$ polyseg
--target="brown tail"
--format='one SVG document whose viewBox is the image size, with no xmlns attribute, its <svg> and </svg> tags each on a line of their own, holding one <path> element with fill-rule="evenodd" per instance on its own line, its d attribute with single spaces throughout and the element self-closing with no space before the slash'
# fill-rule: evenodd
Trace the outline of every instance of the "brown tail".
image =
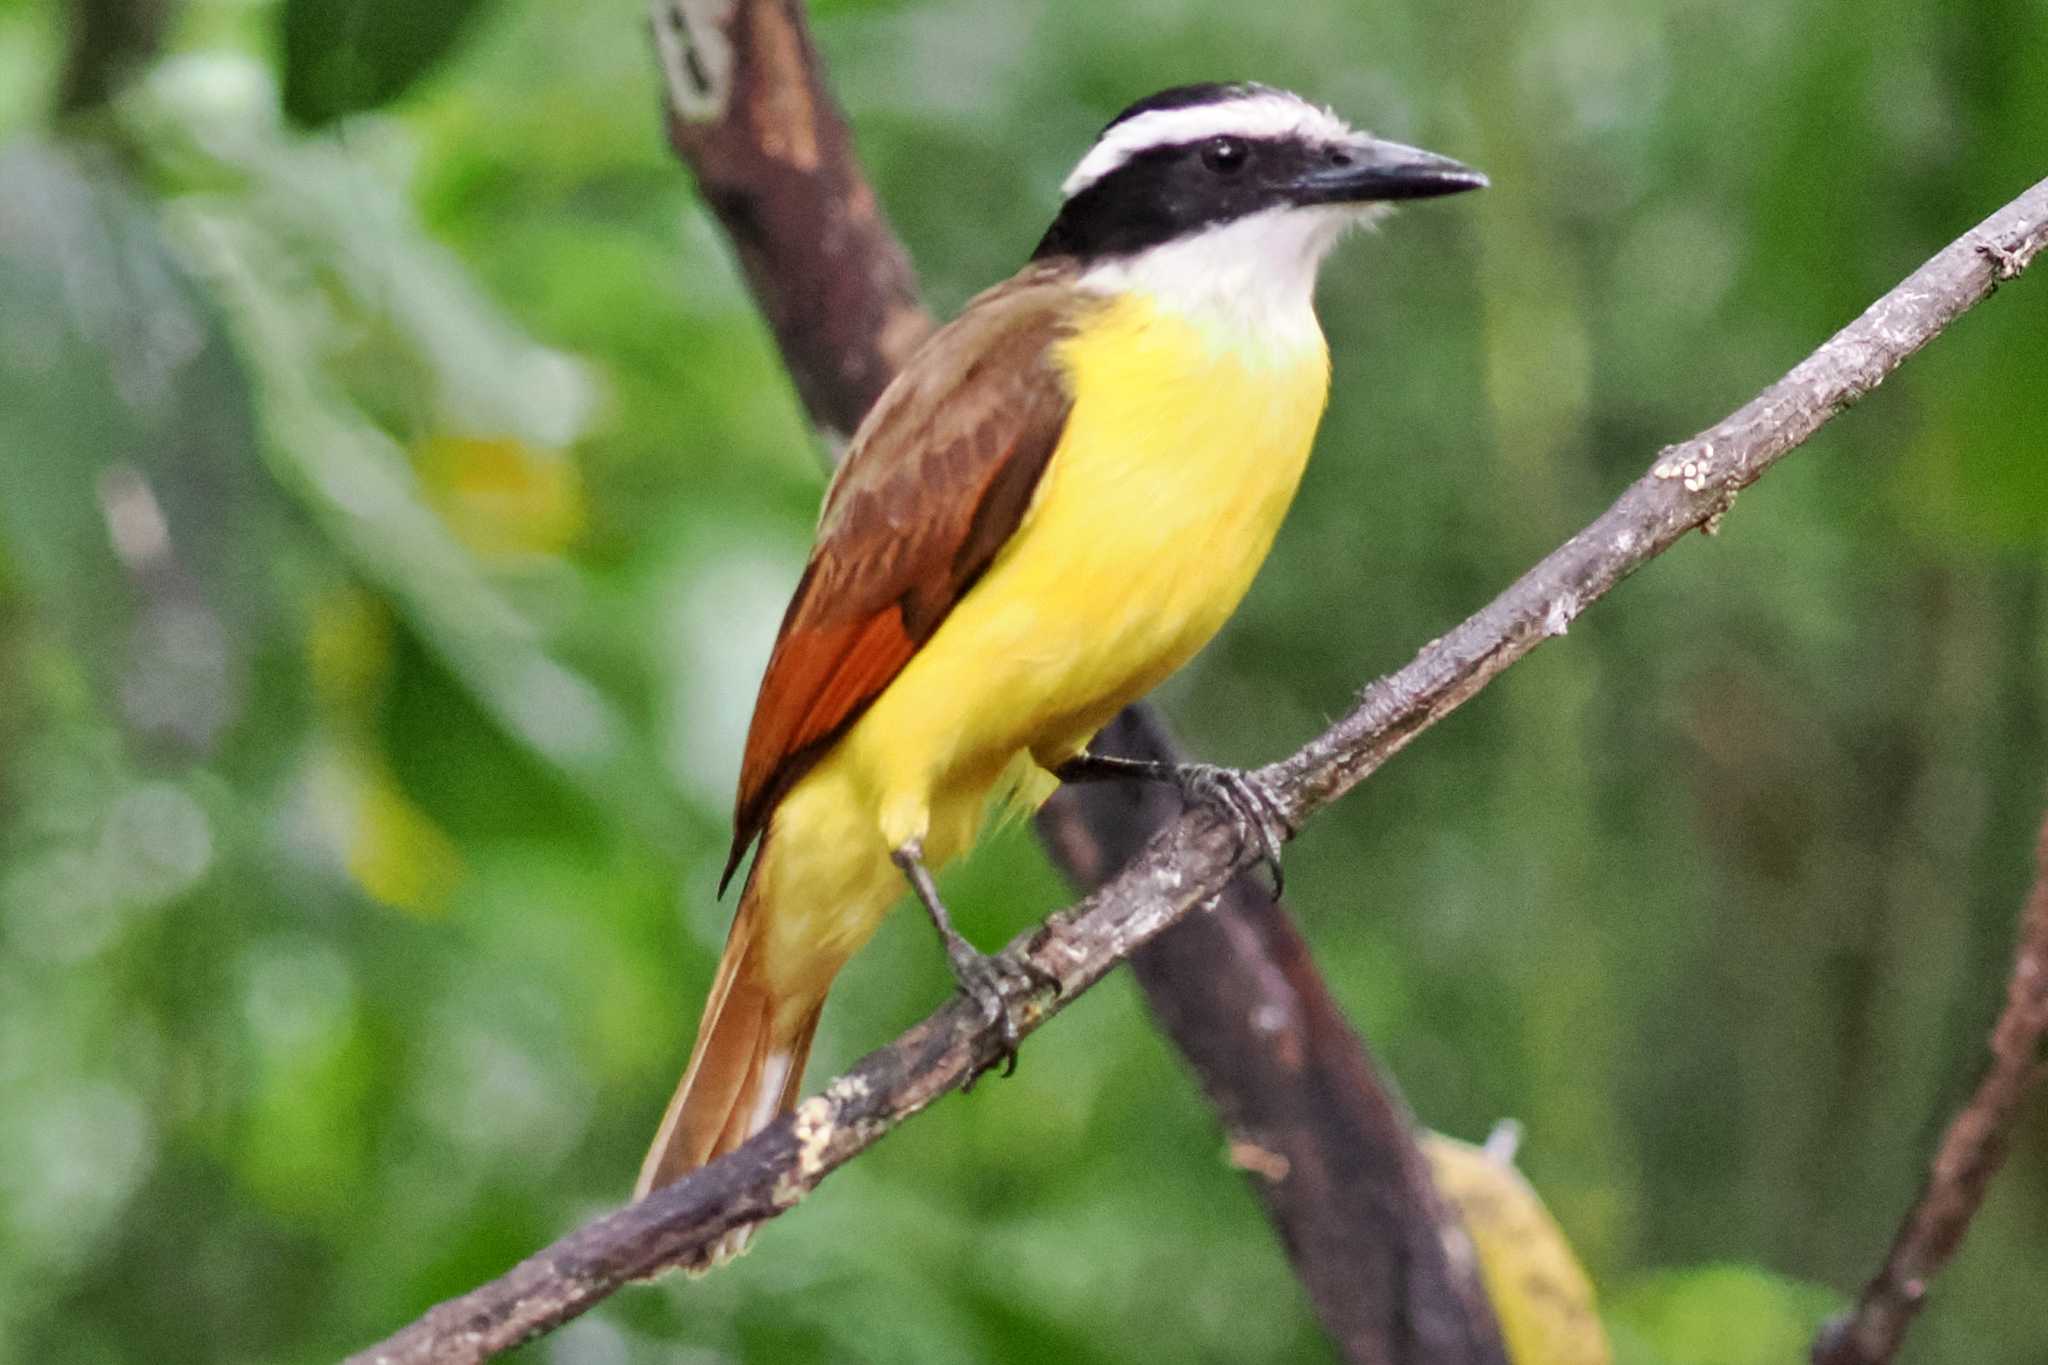
<svg viewBox="0 0 2048 1365">
<path fill-rule="evenodd" d="M 759 959 L 763 913 L 757 892 L 758 877 L 749 877 L 707 1001 L 691 1058 L 642 1168 L 634 1194 L 636 1200 L 733 1149 L 796 1105 L 823 997 L 804 1008 L 775 994 L 765 982 Z M 732 1231 L 687 1270 L 711 1270 L 744 1250 L 751 1228 Z"/>
</svg>

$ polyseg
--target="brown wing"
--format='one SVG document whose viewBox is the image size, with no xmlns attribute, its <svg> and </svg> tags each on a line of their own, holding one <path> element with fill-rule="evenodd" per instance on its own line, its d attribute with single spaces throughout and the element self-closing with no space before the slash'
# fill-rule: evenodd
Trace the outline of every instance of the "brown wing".
<svg viewBox="0 0 2048 1365">
<path fill-rule="evenodd" d="M 1018 525 L 1061 433 L 1071 401 L 1050 351 L 1071 321 L 1071 266 L 1038 266 L 979 297 L 921 347 L 864 421 L 825 501 L 816 543 L 786 614 L 762 684 L 747 741 L 735 809 L 735 835 L 721 890 L 782 796 L 888 685 L 982 573 Z"/>
</svg>

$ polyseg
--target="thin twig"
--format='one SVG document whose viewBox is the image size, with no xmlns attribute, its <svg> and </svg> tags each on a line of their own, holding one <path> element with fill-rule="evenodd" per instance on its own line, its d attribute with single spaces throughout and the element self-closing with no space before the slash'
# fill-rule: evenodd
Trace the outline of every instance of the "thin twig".
<svg viewBox="0 0 2048 1365">
<path fill-rule="evenodd" d="M 1425 647 L 1408 666 L 1366 688 L 1354 710 L 1302 749 L 1259 773 L 1296 828 L 1544 640 L 1561 634 L 1577 615 L 1635 569 L 1725 513 L 1733 497 L 2006 280 L 2014 278 L 2048 245 L 2048 180 L 2044 180 L 1952 243 L 1749 404 L 1691 441 L 1666 449 L 1608 511 L 1451 633 Z M 487 1285 L 442 1305 L 356 1362 L 472 1362 L 511 1347 L 588 1309 L 627 1281 L 673 1266 L 731 1228 L 773 1217 L 798 1203 L 819 1181 L 944 1093 L 959 1087 L 995 1059 L 1002 1043 L 972 1006 L 956 998 L 736 1151 L 631 1207 L 594 1221 Z M 1188 810 L 1108 885 L 1007 949 L 1059 980 L 1060 995 L 1019 1001 L 1018 1023 L 1029 1032 L 1181 917 L 1210 902 L 1259 851 L 1239 847 L 1227 825 L 1205 808 Z"/>
<path fill-rule="evenodd" d="M 1187 919 L 1132 961 L 1156 1020 L 1181 1051 L 1219 1115 L 1233 1151 L 1268 1153 L 1265 1172 L 1246 1172 L 1323 1327 L 1350 1365 L 1505 1365 L 1505 1355 L 1460 1224 L 1437 1199 L 1406 1108 L 1336 1004 L 1285 908 L 1251 872 L 1235 878 L 1210 915 Z M 907 256 L 866 183 L 796 0 L 654 0 L 651 23 L 666 88 L 670 138 L 732 242 L 815 423 L 844 436 L 932 322 L 919 307 Z M 1043 808 L 1036 826 L 1051 856 L 1081 894 L 1099 887 L 1180 812 L 1178 798 L 1156 784 L 1109 783 L 1065 789 Z M 1171 763 L 1183 757 L 1156 711 L 1132 706 L 1094 741 L 1097 752 Z"/>
<path fill-rule="evenodd" d="M 1815 1365 L 1885 1365 L 1894 1358 L 1909 1327 L 1924 1306 L 1932 1282 L 1956 1252 L 2007 1153 L 2012 1131 L 2026 1099 L 2048 1071 L 2042 1048 L 2048 1036 L 2048 819 L 2044 819 L 2036 850 L 2037 875 L 2021 916 L 2018 943 L 2003 1010 L 1990 1037 L 1991 1063 L 1976 1088 L 1945 1131 L 1920 1194 L 1904 1218 L 1885 1261 L 1851 1310 L 1828 1323 L 1817 1337 L 1810 1356 Z"/>
</svg>

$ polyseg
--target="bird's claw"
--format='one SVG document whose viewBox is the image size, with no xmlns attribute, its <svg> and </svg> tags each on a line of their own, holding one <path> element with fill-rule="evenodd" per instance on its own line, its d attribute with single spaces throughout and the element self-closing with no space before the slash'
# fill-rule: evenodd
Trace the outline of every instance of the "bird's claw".
<svg viewBox="0 0 2048 1365">
<path fill-rule="evenodd" d="M 1242 770 L 1200 763 L 1180 765 L 1176 770 L 1177 781 L 1186 799 L 1211 807 L 1230 823 L 1244 848 L 1259 850 L 1259 859 L 1272 872 L 1274 897 L 1281 895 L 1285 883 L 1280 851 L 1292 832 L 1278 801 L 1258 778 Z"/>
<path fill-rule="evenodd" d="M 1007 1077 L 1015 1071 L 1022 1033 L 1011 1000 L 1012 994 L 1023 996 L 1045 988 L 1057 995 L 1061 988 L 1057 977 L 1027 960 L 1020 960 L 1004 954 L 982 954 L 963 939 L 955 939 L 947 944 L 948 958 L 960 989 L 978 1008 L 986 1024 L 996 1025 L 1002 1045 L 996 1057 L 1004 1063 L 1002 1075 Z M 971 1090 L 979 1073 L 963 1084 L 963 1092 Z"/>
</svg>

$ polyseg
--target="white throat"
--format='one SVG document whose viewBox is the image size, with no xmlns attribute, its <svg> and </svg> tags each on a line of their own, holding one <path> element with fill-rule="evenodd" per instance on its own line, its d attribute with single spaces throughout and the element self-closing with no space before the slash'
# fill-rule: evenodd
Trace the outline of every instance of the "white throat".
<svg viewBox="0 0 2048 1365">
<path fill-rule="evenodd" d="M 1270 209 L 1090 268 L 1079 281 L 1082 289 L 1108 294 L 1135 293 L 1207 331 L 1221 345 L 1282 361 L 1295 359 L 1304 347 L 1320 347 L 1322 338 L 1313 312 L 1313 293 L 1320 265 L 1347 229 L 1378 215 L 1360 206 L 1338 206 Z"/>
</svg>

